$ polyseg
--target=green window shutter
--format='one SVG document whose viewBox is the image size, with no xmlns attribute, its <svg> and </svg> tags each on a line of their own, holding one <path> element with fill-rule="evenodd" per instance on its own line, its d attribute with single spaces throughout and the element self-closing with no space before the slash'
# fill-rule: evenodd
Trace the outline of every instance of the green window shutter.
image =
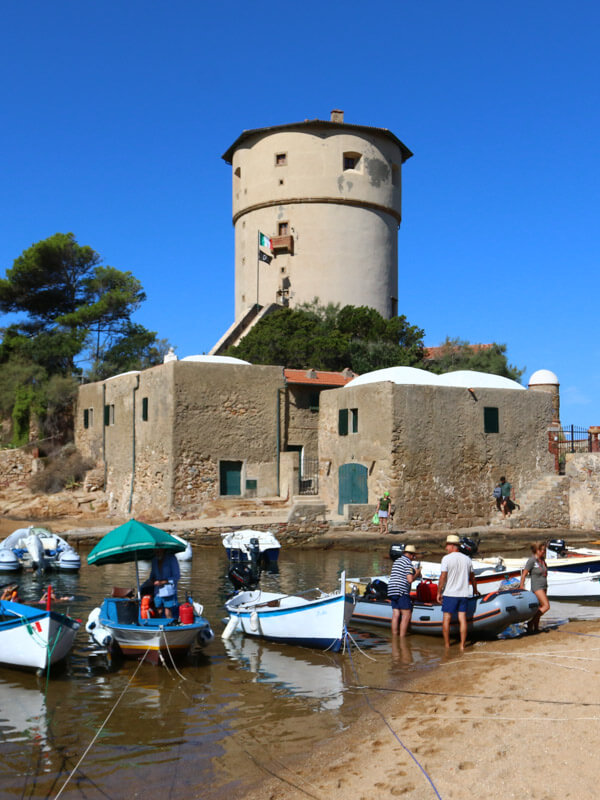
<svg viewBox="0 0 600 800">
<path fill-rule="evenodd" d="M 352 433 L 357 433 L 358 431 L 358 410 L 356 407 L 355 409 L 351 409 L 352 419 Z"/>
<path fill-rule="evenodd" d="M 344 436 L 348 435 L 348 409 L 340 409 L 338 419 L 338 432 L 340 436 Z"/>
<path fill-rule="evenodd" d="M 146 397 L 142 398 L 142 420 L 144 421 L 148 421 L 148 399 L 149 398 Z"/>
<path fill-rule="evenodd" d="M 104 409 L 104 425 L 109 427 L 110 423 L 110 406 L 105 404 Z"/>
<path fill-rule="evenodd" d="M 499 409 L 496 407 L 484 407 L 484 433 L 499 433 Z"/>
<path fill-rule="evenodd" d="M 85 429 L 89 428 L 89 411 L 88 409 L 84 409 L 83 416 L 83 424 Z"/>
</svg>

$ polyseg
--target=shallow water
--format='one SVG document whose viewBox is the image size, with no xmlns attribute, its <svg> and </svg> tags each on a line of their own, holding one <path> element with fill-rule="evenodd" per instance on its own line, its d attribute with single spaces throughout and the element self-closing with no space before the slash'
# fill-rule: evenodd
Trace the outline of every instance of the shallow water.
<svg viewBox="0 0 600 800">
<path fill-rule="evenodd" d="M 180 597 L 189 591 L 202 604 L 217 636 L 205 651 L 192 654 L 180 669 L 183 679 L 175 671 L 129 661 L 111 665 L 102 653 L 90 643 L 82 625 L 66 671 L 50 678 L 0 668 L 0 797 L 54 798 L 95 736 L 96 740 L 60 797 L 115 798 L 130 797 L 221 800 L 274 772 L 293 782 L 294 777 L 285 764 L 355 723 L 366 708 L 361 686 L 400 688 L 418 672 L 437 666 L 443 653 L 440 640 L 413 636 L 405 645 L 392 645 L 388 631 L 350 628 L 357 645 L 350 653 L 333 654 L 235 637 L 223 643 L 223 602 L 229 590 L 224 553 L 218 548 L 195 548 L 193 564 L 183 564 Z M 326 590 L 334 588 L 342 568 L 353 574 L 380 574 L 390 571 L 384 548 L 378 544 L 370 553 L 286 549 L 281 555 L 280 573 L 264 575 L 262 585 L 267 590 L 296 591 L 318 586 Z M 98 568 L 85 566 L 79 575 L 52 575 L 51 581 L 57 594 L 75 597 L 60 608 L 83 620 L 113 587 L 134 585 L 134 567 L 125 564 Z M 27 603 L 38 600 L 49 580 L 27 576 L 20 579 L 22 597 Z M 600 606 L 586 605 L 582 613 L 592 615 Z M 574 606 L 561 615 L 577 616 L 579 606 Z M 145 577 L 149 564 L 139 570 Z"/>
</svg>

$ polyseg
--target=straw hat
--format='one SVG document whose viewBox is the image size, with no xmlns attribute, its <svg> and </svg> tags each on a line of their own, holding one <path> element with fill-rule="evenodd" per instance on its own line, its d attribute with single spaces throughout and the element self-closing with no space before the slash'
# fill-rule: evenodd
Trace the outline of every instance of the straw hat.
<svg viewBox="0 0 600 800">
<path fill-rule="evenodd" d="M 457 535 L 453 534 L 451 534 L 447 536 L 446 541 L 447 544 L 453 544 L 457 545 L 460 544 L 460 539 Z"/>
<path fill-rule="evenodd" d="M 404 548 L 404 552 L 407 553 L 416 554 L 417 552 L 416 547 L 412 545 L 408 545 Z"/>
</svg>

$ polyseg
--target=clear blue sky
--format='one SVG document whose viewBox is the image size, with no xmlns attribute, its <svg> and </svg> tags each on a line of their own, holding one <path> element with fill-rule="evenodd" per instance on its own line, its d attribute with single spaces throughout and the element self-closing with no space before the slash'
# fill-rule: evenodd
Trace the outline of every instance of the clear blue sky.
<svg viewBox="0 0 600 800">
<path fill-rule="evenodd" d="M 72 231 L 80 243 L 94 247 L 106 263 L 139 277 L 149 297 L 135 319 L 176 345 L 179 356 L 206 352 L 233 321 L 233 240 L 230 168 L 220 157 L 242 130 L 312 118 L 327 119 L 332 108 L 343 108 L 347 122 L 390 128 L 415 153 L 403 169 L 403 222 L 399 234 L 400 313 L 426 330 L 426 345 L 439 344 L 447 335 L 475 342 L 506 342 L 510 362 L 525 368 L 524 383 L 537 368 L 552 369 L 560 379 L 563 423 L 600 424 L 600 387 L 597 278 L 600 151 L 598 144 L 600 7 L 597 2 L 542 0 L 397 0 L 378 2 L 234 2 L 215 4 L 193 0 L 24 1 L 5 0 L 0 31 L 1 87 L 0 266 L 3 273 L 27 246 L 54 233 Z"/>
</svg>

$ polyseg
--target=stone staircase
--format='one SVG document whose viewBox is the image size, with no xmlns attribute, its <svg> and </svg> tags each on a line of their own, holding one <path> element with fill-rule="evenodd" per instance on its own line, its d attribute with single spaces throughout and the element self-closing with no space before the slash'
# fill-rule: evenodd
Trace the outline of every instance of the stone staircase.
<svg viewBox="0 0 600 800">
<path fill-rule="evenodd" d="M 512 528 L 568 528 L 570 523 L 569 506 L 569 488 L 570 482 L 568 477 L 554 474 L 549 474 L 541 477 L 520 493 L 516 493 L 517 507 L 509 518 L 503 521 L 497 512 L 492 518 L 492 523 Z"/>
</svg>

